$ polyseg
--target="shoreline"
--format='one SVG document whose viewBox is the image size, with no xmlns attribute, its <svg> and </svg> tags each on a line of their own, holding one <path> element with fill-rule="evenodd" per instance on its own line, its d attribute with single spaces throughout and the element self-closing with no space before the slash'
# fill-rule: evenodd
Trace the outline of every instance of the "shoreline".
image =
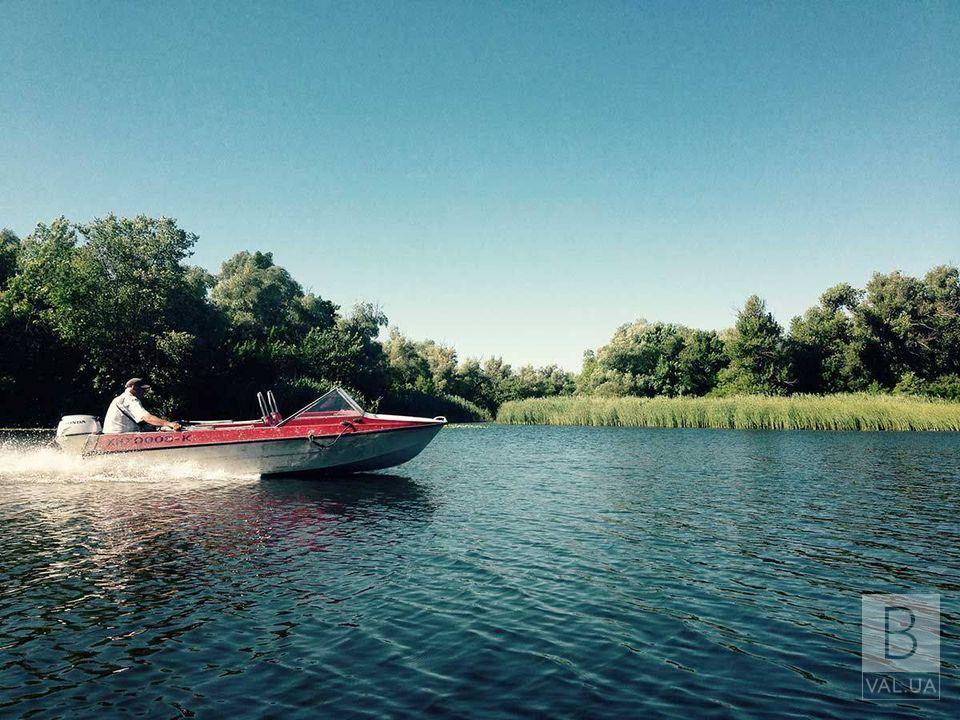
<svg viewBox="0 0 960 720">
<path fill-rule="evenodd" d="M 870 431 L 923 431 L 960 432 L 960 403 L 911 396 L 859 394 L 772 396 L 690 397 L 616 398 L 578 397 L 534 398 L 504 403 L 497 413 L 497 423 L 520 425 L 569 425 L 605 427 L 696 428 L 759 430 Z"/>
</svg>

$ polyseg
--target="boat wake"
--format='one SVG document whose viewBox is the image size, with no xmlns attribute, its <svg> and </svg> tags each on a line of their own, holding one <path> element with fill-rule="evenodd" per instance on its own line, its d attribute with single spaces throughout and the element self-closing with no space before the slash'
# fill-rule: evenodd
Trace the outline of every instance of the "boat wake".
<svg viewBox="0 0 960 720">
<path fill-rule="evenodd" d="M 5 441 L 0 443 L 0 484 L 29 483 L 86 483 L 97 482 L 152 483 L 162 481 L 248 481 L 257 479 L 256 474 L 243 474 L 205 467 L 187 461 L 162 463 L 136 456 L 83 457 L 67 454 L 52 446 L 33 442 Z"/>
</svg>

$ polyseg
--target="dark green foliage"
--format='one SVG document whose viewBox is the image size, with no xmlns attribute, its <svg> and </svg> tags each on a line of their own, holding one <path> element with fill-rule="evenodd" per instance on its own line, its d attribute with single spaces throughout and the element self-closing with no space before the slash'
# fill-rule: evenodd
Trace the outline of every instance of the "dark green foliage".
<svg viewBox="0 0 960 720">
<path fill-rule="evenodd" d="M 875 274 L 867 285 L 865 299 L 858 308 L 857 318 L 864 340 L 864 361 L 873 377 L 885 387 L 892 387 L 904 373 L 911 372 L 921 378 L 927 379 L 960 371 L 960 284 L 957 267 L 940 266 L 930 271 L 921 280 L 895 272 L 887 275 Z"/>
<path fill-rule="evenodd" d="M 100 412 L 132 374 L 149 377 L 154 387 L 153 407 L 159 412 L 186 417 L 214 414 L 241 417 L 256 414 L 255 391 L 272 387 L 291 389 L 291 405 L 338 382 L 374 399 L 387 390 L 386 359 L 376 336 L 387 320 L 377 309 L 362 305 L 343 318 L 332 303 L 302 291 L 286 270 L 275 265 L 269 253 L 239 253 L 227 261 L 217 277 L 185 264 L 197 239 L 168 218 L 119 218 L 112 215 L 77 226 L 60 217 L 49 225 L 40 224 L 22 243 L 6 231 L 0 238 L 0 387 L 7 421 L 48 424 L 67 412 Z"/>
<path fill-rule="evenodd" d="M 951 382 L 939 380 L 960 373 L 960 281 L 956 267 L 938 266 L 919 279 L 898 273 L 875 274 L 862 292 L 845 284 L 836 286 L 822 296 L 820 305 L 807 311 L 802 318 L 794 318 L 791 337 L 795 370 L 800 390 L 814 392 L 858 391 L 873 388 L 950 397 Z"/>
<path fill-rule="evenodd" d="M 797 384 L 795 390 L 799 392 L 828 393 L 867 389 L 870 379 L 861 359 L 863 348 L 862 334 L 858 330 L 854 314 L 858 311 L 863 292 L 845 283 L 829 289 L 821 296 L 819 305 L 807 310 L 803 316 L 794 318 L 791 327 L 790 347 Z"/>
<path fill-rule="evenodd" d="M 338 319 L 335 326 L 320 337 L 327 340 L 325 352 L 327 365 L 324 369 L 324 376 L 344 386 L 358 388 L 368 397 L 379 397 L 389 388 L 387 359 L 382 345 L 377 339 L 381 329 L 388 323 L 386 315 L 376 306 L 363 303 L 355 306 L 349 315 Z"/>
<path fill-rule="evenodd" d="M 900 376 L 909 371 L 918 372 L 922 377 L 927 353 L 925 345 L 933 328 L 925 323 L 923 283 L 918 279 L 897 272 L 887 275 L 876 274 L 867 285 L 865 300 L 858 309 L 857 319 L 865 331 L 864 359 L 873 376 L 884 386 L 889 387 L 895 384 Z"/>
<path fill-rule="evenodd" d="M 20 243 L 19 237 L 11 230 L 5 228 L 0 230 L 0 291 L 4 288 L 7 282 L 13 275 L 15 271 L 17 255 Z"/>
<path fill-rule="evenodd" d="M 577 381 L 577 394 L 608 396 L 655 396 L 813 393 L 818 394 L 885 391 L 948 398 L 957 398 L 960 373 L 960 273 L 956 267 L 938 266 L 919 279 L 897 273 L 875 274 L 863 291 L 843 282 L 822 293 L 819 304 L 793 320 L 787 336 L 759 297 L 751 296 L 739 313 L 735 327 L 721 336 L 675 325 L 639 322 L 619 328 L 607 346 L 585 353 L 583 370 Z"/>
<path fill-rule="evenodd" d="M 461 397 L 454 395 L 438 395 L 426 393 L 416 390 L 399 390 L 390 392 L 380 400 L 378 411 L 388 413 L 431 417 L 444 416 L 451 422 L 485 422 L 493 419 L 488 411 Z"/>
<path fill-rule="evenodd" d="M 607 396 L 619 396 L 630 395 L 651 397 L 657 395 L 675 396 L 706 393 L 716 385 L 718 373 L 727 363 L 722 342 L 715 332 L 695 331 L 679 325 L 659 323 L 650 324 L 641 320 L 634 323 L 620 327 L 607 345 L 585 356 L 584 368 L 577 386 L 580 393 Z"/>
<path fill-rule="evenodd" d="M 336 320 L 337 306 L 312 294 L 304 294 L 302 288 L 290 275 L 288 271 L 274 264 L 272 253 L 250 252 L 243 251 L 224 262 L 212 288 L 211 300 L 226 315 L 233 334 L 239 338 L 265 338 L 270 332 L 276 340 L 299 341 L 312 329 L 324 329 L 332 327 Z"/>
<path fill-rule="evenodd" d="M 719 373 L 729 362 L 723 342 L 715 332 L 697 330 L 687 337 L 678 358 L 681 395 L 702 395 L 708 393 L 715 387 Z"/>
<path fill-rule="evenodd" d="M 720 373 L 719 391 L 723 394 L 785 394 L 790 385 L 787 348 L 782 328 L 767 309 L 763 300 L 755 295 L 749 298 L 739 313 L 736 324 L 726 343 L 726 348 L 731 364 Z"/>
<path fill-rule="evenodd" d="M 893 391 L 895 394 L 932 397 L 936 397 L 954 401 L 960 401 L 960 374 L 947 374 L 928 380 L 922 379 L 912 372 L 908 371 L 901 376 Z"/>
<path fill-rule="evenodd" d="M 100 412 L 131 375 L 147 376 L 155 387 L 150 407 L 177 417 L 248 417 L 257 414 L 255 392 L 273 387 L 289 412 L 339 383 L 371 406 L 396 406 L 414 414 L 443 414 L 458 420 L 487 419 L 503 400 L 573 393 L 573 376 L 554 367 L 513 369 L 499 360 L 458 362 L 455 349 L 430 341 L 412 342 L 394 332 L 385 344 L 378 338 L 388 319 L 378 307 L 362 303 L 343 315 L 335 304 L 309 293 L 266 252 L 240 252 L 224 262 L 217 276 L 186 264 L 197 238 L 167 218 L 121 218 L 111 215 L 79 226 L 61 218 L 38 228 L 23 242 L 8 230 L 0 233 L 0 402 L 4 402 L 6 422 L 48 424 L 67 412 Z"/>
<path fill-rule="evenodd" d="M 500 358 L 490 358 L 483 363 L 473 358 L 458 364 L 457 353 L 452 347 L 441 345 L 431 340 L 417 342 L 407 339 L 397 329 L 393 329 L 385 346 L 392 388 L 398 391 L 418 393 L 440 397 L 450 395 L 462 398 L 492 414 L 500 404 L 509 400 L 571 394 L 575 391 L 574 376 L 552 365 L 541 368 L 525 366 L 516 371 Z"/>
<path fill-rule="evenodd" d="M 954 373 L 940 376 L 925 382 L 923 389 L 923 394 L 932 397 L 937 397 L 953 401 L 960 401 L 960 375 Z"/>
</svg>

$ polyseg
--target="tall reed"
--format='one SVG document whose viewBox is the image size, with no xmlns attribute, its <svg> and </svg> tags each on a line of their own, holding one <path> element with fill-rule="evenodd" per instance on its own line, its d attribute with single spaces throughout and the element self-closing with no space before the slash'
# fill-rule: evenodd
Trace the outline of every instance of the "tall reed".
<svg viewBox="0 0 960 720">
<path fill-rule="evenodd" d="M 507 402 L 500 407 L 496 420 L 500 423 L 642 427 L 803 430 L 861 430 L 865 431 L 896 430 L 960 431 L 960 403 L 904 396 L 864 394 L 837 394 L 828 396 L 800 395 L 777 397 L 752 395 L 726 397 L 638 398 L 560 397 L 531 399 Z"/>
</svg>

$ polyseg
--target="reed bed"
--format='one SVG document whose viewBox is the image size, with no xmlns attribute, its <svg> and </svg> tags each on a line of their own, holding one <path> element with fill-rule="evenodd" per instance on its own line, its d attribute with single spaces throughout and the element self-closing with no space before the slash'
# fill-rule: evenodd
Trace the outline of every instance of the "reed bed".
<svg viewBox="0 0 960 720">
<path fill-rule="evenodd" d="M 960 403 L 905 396 L 865 394 L 838 394 L 826 396 L 798 395 L 783 397 L 759 396 L 657 398 L 625 398 L 571 397 L 540 398 L 506 402 L 500 407 L 497 417 L 499 423 L 633 427 L 757 429 L 780 430 L 909 431 L 960 431 Z"/>
</svg>

